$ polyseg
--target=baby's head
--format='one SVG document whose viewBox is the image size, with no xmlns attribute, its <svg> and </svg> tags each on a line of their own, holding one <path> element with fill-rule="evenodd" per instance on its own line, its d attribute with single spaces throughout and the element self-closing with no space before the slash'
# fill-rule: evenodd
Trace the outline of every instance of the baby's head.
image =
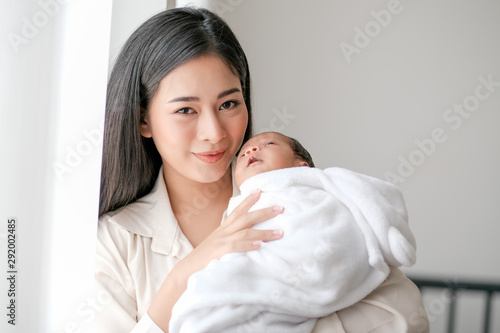
<svg viewBox="0 0 500 333">
<path fill-rule="evenodd" d="M 276 132 L 266 132 L 257 135 L 248 140 L 242 147 L 238 156 L 235 172 L 235 182 L 238 187 L 247 179 L 252 176 L 263 172 L 286 168 L 303 166 L 314 167 L 314 164 L 310 154 L 297 140 Z"/>
</svg>

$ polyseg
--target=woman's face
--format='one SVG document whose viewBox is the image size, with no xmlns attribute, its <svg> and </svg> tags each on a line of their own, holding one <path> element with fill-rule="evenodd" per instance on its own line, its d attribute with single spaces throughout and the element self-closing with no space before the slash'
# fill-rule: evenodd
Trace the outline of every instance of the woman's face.
<svg viewBox="0 0 500 333">
<path fill-rule="evenodd" d="M 141 134 L 145 137 L 152 137 L 162 158 L 166 176 L 182 177 L 195 181 L 205 183 L 217 181 L 223 177 L 242 142 L 248 122 L 248 112 L 244 101 L 240 80 L 223 61 L 213 56 L 204 56 L 189 61 L 175 69 L 162 79 L 141 127 Z"/>
</svg>

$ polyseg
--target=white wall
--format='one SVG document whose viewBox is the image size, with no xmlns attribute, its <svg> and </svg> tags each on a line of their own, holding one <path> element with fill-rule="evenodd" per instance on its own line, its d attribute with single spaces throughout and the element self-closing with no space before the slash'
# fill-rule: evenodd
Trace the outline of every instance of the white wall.
<svg viewBox="0 0 500 333">
<path fill-rule="evenodd" d="M 500 71 L 500 45 L 497 40 L 500 33 L 500 2 L 491 0 L 469 1 L 382 0 L 370 1 L 304 1 L 220 0 L 212 7 L 226 19 L 239 37 L 249 58 L 253 82 L 253 108 L 256 120 L 256 130 L 277 129 L 302 141 L 310 151 L 320 167 L 336 166 L 345 167 L 383 179 L 391 172 L 393 180 L 404 192 L 410 216 L 410 222 L 418 242 L 418 262 L 413 268 L 404 270 L 409 274 L 438 277 L 500 280 L 500 240 L 500 213 L 498 209 L 500 198 Z M 447 302 L 439 295 L 434 295 L 429 306 L 433 331 L 438 331 Z M 464 316 L 464 307 L 459 306 L 459 332 L 480 331 L 471 316 Z M 463 104 L 463 116 L 453 111 L 454 105 Z M 479 313 L 483 305 L 475 304 L 470 312 Z M 363 37 L 357 31 L 366 29 L 371 36 Z M 500 317 L 499 301 L 494 309 L 496 317 Z M 416 166 L 403 165 L 402 159 L 412 161 Z M 484 88 L 483 80 L 494 82 Z M 355 53 L 343 52 L 341 46 Z M 416 142 L 425 143 L 420 149 Z M 377 22 L 376 15 L 383 24 Z"/>
<path fill-rule="evenodd" d="M 146 1 L 128 0 L 120 0 L 113 3 L 112 19 L 110 45 L 110 70 L 115 59 L 124 43 L 131 34 L 147 19 L 157 13 L 167 8 L 167 0 L 150 0 Z"/>
</svg>

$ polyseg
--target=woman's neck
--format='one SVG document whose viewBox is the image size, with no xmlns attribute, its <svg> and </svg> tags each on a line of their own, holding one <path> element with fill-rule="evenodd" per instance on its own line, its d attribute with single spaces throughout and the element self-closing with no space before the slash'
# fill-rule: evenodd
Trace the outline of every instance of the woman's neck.
<svg viewBox="0 0 500 333">
<path fill-rule="evenodd" d="M 172 175 L 164 171 L 164 176 L 170 200 L 171 207 L 181 229 L 190 242 L 195 247 L 213 231 L 220 225 L 223 213 L 226 209 L 233 190 L 231 172 L 231 168 L 230 167 L 224 176 L 216 182 L 208 183 L 202 183 L 188 179 L 179 175 Z"/>
</svg>

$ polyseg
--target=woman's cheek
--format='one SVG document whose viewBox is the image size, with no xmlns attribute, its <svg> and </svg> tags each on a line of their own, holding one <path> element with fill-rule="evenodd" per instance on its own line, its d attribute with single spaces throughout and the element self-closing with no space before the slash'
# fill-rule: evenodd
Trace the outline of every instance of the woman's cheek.
<svg viewBox="0 0 500 333">
<path fill-rule="evenodd" d="M 237 149 L 241 146 L 248 124 L 248 114 L 245 106 L 245 110 L 239 116 L 232 126 L 234 130 L 233 137 L 234 137 L 237 144 Z"/>
</svg>

